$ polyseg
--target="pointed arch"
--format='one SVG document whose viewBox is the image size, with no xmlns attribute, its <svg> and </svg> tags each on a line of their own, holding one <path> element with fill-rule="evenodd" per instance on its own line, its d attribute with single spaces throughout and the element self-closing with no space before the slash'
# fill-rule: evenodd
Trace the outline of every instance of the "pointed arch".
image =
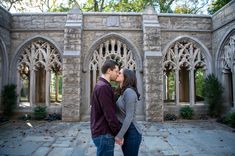
<svg viewBox="0 0 235 156">
<path fill-rule="evenodd" d="M 18 104 L 21 104 L 21 100 L 24 104 L 24 106 L 32 106 L 36 104 L 45 103 L 48 107 L 52 99 L 50 97 L 52 89 L 56 90 L 55 93 L 55 103 L 59 102 L 58 97 L 59 93 L 58 91 L 59 79 L 61 79 L 62 63 L 62 52 L 55 42 L 49 38 L 43 36 L 37 35 L 26 40 L 16 49 L 15 54 L 12 60 L 11 65 L 12 83 L 17 84 L 17 94 L 21 96 L 18 97 Z M 51 83 L 53 83 L 52 86 L 56 85 L 56 88 L 51 88 Z M 55 82 L 51 80 L 55 78 Z"/>
<path fill-rule="evenodd" d="M 193 42 L 198 45 L 198 47 L 202 49 L 202 51 L 205 56 L 206 62 L 207 74 L 213 73 L 212 72 L 212 57 L 208 49 L 202 42 L 195 38 L 190 36 L 185 35 L 177 37 L 168 43 L 163 50 L 163 61 L 164 63 L 164 59 L 169 49 L 175 42 L 183 40 L 188 40 Z"/>
<path fill-rule="evenodd" d="M 164 72 L 163 81 L 164 79 L 164 97 L 167 103 L 168 102 L 173 100 L 177 106 L 181 103 L 190 103 L 190 105 L 194 105 L 197 100 L 201 101 L 202 98 L 201 91 L 198 91 L 198 86 L 202 85 L 201 81 L 206 74 L 210 74 L 212 71 L 212 65 L 211 67 L 212 60 L 211 56 L 208 50 L 204 44 L 203 44 L 197 39 L 190 36 L 179 36 L 167 44 L 163 51 L 163 57 L 162 64 Z M 199 96 L 197 96 L 197 92 Z M 174 86 L 171 85 L 174 84 Z"/>
<path fill-rule="evenodd" d="M 130 50 L 132 54 L 133 54 L 135 59 L 137 63 L 136 64 L 136 70 L 140 72 L 143 70 L 142 63 L 142 58 L 141 58 L 139 50 L 136 48 L 132 42 L 122 35 L 115 33 L 109 33 L 99 38 L 95 41 L 94 42 L 89 49 L 88 54 L 87 56 L 86 54 L 83 64 L 83 71 L 86 72 L 88 71 L 88 67 L 89 67 L 90 60 L 94 52 L 97 48 L 99 45 L 112 38 L 121 41 L 123 43 L 125 43 Z"/>
<path fill-rule="evenodd" d="M 222 38 L 217 49 L 215 59 L 215 73 L 220 80 L 221 80 L 221 73 L 220 75 L 221 70 L 222 66 L 221 68 L 221 57 L 224 52 L 223 48 L 224 48 L 226 44 L 228 44 L 230 37 L 235 34 L 235 26 L 234 26 L 228 30 Z"/>
<path fill-rule="evenodd" d="M 109 33 L 99 38 L 93 42 L 88 51 L 88 53 L 85 57 L 82 66 L 84 74 L 83 77 L 84 81 L 83 85 L 84 91 L 82 94 L 82 100 L 81 109 L 84 110 L 81 114 L 82 120 L 89 120 L 90 109 L 89 107 L 91 94 L 94 86 L 96 83 L 97 79 L 101 73 L 100 71 L 103 61 L 107 58 L 116 60 L 121 62 L 123 66 L 131 69 L 135 70 L 136 75 L 137 79 L 137 85 L 140 93 L 144 92 L 143 91 L 143 85 L 142 64 L 142 60 L 139 51 L 132 42 L 125 37 L 119 34 L 115 33 Z M 141 100 L 137 110 L 137 115 L 140 119 L 144 119 L 144 104 Z"/>
<path fill-rule="evenodd" d="M 14 53 L 13 58 L 11 61 L 10 65 L 11 73 L 10 72 L 11 76 L 10 75 L 11 79 L 11 83 L 16 83 L 16 74 L 15 74 L 17 70 L 17 66 L 16 64 L 17 60 L 19 57 L 21 53 L 23 48 L 28 44 L 39 39 L 45 40 L 46 41 L 53 45 L 58 51 L 62 59 L 63 54 L 63 52 L 56 42 L 51 39 L 51 38 L 44 36 L 40 35 L 36 35 L 36 36 L 31 37 L 27 39 L 19 45 L 16 49 Z M 60 60 L 62 61 L 64 60 Z"/>
<path fill-rule="evenodd" d="M 218 78 L 223 85 L 224 87 L 224 92 L 223 103 L 227 110 L 231 109 L 232 107 L 234 110 L 235 106 L 235 64 L 234 66 L 235 60 L 234 61 L 235 55 L 235 26 L 234 26 L 228 30 L 223 37 L 218 47 L 215 58 L 215 72 Z"/>
</svg>

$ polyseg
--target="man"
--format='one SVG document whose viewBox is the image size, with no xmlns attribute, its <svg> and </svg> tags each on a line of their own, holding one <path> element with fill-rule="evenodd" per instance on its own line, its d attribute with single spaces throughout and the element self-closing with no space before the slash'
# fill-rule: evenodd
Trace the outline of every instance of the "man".
<svg viewBox="0 0 235 156">
<path fill-rule="evenodd" d="M 114 154 L 114 148 L 115 142 L 114 138 L 120 130 L 121 126 L 115 114 L 115 100 L 113 90 L 111 86 L 110 81 L 115 81 L 119 73 L 119 69 L 118 65 L 115 61 L 111 60 L 106 60 L 101 69 L 102 74 L 95 86 L 94 89 L 91 101 L 91 129 L 92 137 L 93 141 L 97 148 L 97 156 L 113 156 Z M 121 143 L 121 140 L 117 141 L 116 141 L 118 144 Z"/>
</svg>

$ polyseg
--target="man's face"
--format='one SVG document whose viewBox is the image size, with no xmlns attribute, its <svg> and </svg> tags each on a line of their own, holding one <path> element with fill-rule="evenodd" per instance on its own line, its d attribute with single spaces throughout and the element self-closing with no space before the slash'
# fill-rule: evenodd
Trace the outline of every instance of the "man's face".
<svg viewBox="0 0 235 156">
<path fill-rule="evenodd" d="M 115 66 L 115 69 L 111 70 L 110 71 L 110 80 L 112 81 L 116 81 L 117 78 L 119 73 L 119 67 L 117 66 Z"/>
</svg>

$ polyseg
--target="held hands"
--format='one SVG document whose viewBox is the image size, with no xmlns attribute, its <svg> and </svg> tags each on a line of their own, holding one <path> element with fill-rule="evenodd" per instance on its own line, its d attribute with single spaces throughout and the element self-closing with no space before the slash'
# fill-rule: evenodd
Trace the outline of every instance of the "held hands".
<svg viewBox="0 0 235 156">
<path fill-rule="evenodd" d="M 124 141 L 125 140 L 117 137 L 115 137 L 115 141 L 118 145 L 122 146 L 120 145 L 123 145 Z"/>
</svg>

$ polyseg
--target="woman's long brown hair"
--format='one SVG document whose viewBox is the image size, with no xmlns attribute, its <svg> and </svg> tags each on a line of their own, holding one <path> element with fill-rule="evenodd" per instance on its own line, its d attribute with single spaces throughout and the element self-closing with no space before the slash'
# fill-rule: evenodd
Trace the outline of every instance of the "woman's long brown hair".
<svg viewBox="0 0 235 156">
<path fill-rule="evenodd" d="M 134 71 L 127 69 L 123 69 L 123 73 L 124 79 L 120 93 L 122 95 L 124 91 L 128 88 L 132 88 L 136 93 L 139 101 L 139 99 L 140 95 L 137 88 L 137 79 Z"/>
</svg>

